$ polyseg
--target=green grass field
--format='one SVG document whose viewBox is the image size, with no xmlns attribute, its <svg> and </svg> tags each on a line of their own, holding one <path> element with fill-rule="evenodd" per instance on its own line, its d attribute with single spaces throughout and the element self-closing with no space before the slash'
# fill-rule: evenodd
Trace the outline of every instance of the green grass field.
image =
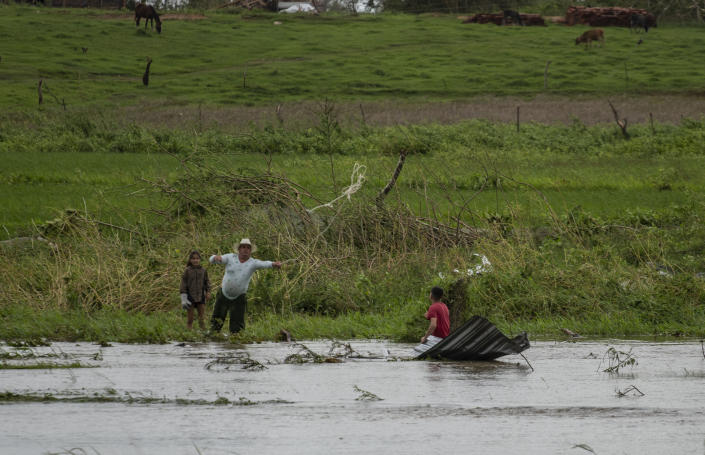
<svg viewBox="0 0 705 455">
<path fill-rule="evenodd" d="M 629 122 L 629 139 L 620 134 L 604 101 L 608 97 L 697 101 L 702 90 L 702 28 L 662 26 L 638 37 L 627 29 L 607 28 L 605 47 L 585 50 L 573 41 L 586 27 L 507 27 L 461 24 L 459 18 L 441 15 L 313 16 L 200 12 L 186 19 L 164 18 L 163 34 L 135 29 L 131 17 L 123 12 L 0 5 L 0 227 L 0 339 L 116 340 L 162 342 L 171 339 L 206 339 L 204 334 L 186 332 L 175 298 L 186 251 L 225 252 L 239 236 L 256 237 L 262 257 L 297 259 L 281 273 L 264 273 L 252 282 L 248 330 L 235 341 L 271 339 L 286 325 L 303 337 L 387 337 L 414 341 L 423 329 L 427 290 L 432 285 L 453 286 L 459 282 L 449 271 L 471 267 L 477 251 L 492 260 L 493 272 L 466 282 L 457 294 L 460 317 L 481 313 L 510 331 L 529 330 L 548 337 L 564 325 L 595 336 L 703 334 L 705 282 L 700 277 L 705 268 L 705 122 L 699 118 L 679 118 L 677 105 L 665 120 L 660 105 L 641 107 L 642 114 L 654 112 L 656 122 Z M 519 131 L 514 124 L 482 120 L 442 121 L 443 101 L 472 101 L 487 94 L 492 99 L 550 97 L 556 105 L 597 98 L 608 116 L 602 123 L 579 118 L 560 124 L 540 124 L 524 118 Z M 357 107 L 363 101 L 392 111 L 403 102 L 422 110 L 421 125 L 396 121 L 365 122 L 363 109 L 345 121 L 325 106 Z M 364 166 L 365 183 L 357 193 L 309 217 L 306 210 L 336 198 L 348 184 L 356 164 Z M 401 153 L 408 153 L 401 175 L 382 205 L 374 198 L 388 182 Z M 153 59 L 149 87 L 141 85 L 147 56 Z M 271 121 L 257 122 L 249 108 L 268 111 Z M 37 82 L 44 80 L 44 104 L 37 106 Z M 289 117 L 278 121 L 273 108 L 281 103 Z M 480 234 L 467 242 L 461 223 Z M 272 174 L 293 184 L 282 191 Z M 544 91 L 544 67 L 550 59 L 548 88 Z M 50 241 L 15 238 L 40 233 Z M 213 267 L 211 281 L 218 283 L 222 270 Z M 423 114 L 432 103 L 435 114 Z M 237 126 L 227 122 L 239 114 Z"/>
<path fill-rule="evenodd" d="M 233 14 L 208 12 L 192 20 L 164 19 L 163 34 L 135 28 L 132 18 L 124 12 L 4 6 L 0 6 L 0 37 L 5 44 L 0 65 L 0 109 L 36 108 L 38 79 L 42 78 L 48 89 L 44 90 L 45 103 L 65 102 L 70 107 L 91 105 L 111 109 L 126 105 L 155 104 L 176 106 L 186 104 L 229 105 L 271 104 L 325 98 L 350 101 L 396 99 L 429 101 L 465 99 L 484 94 L 531 96 L 544 91 L 544 66 L 550 59 L 549 94 L 680 93 L 702 92 L 704 41 L 700 27 L 659 27 L 640 37 L 625 28 L 607 28 L 605 47 L 586 51 L 573 40 L 587 28 L 552 25 L 545 27 L 499 27 L 492 25 L 463 24 L 455 16 L 420 16 L 385 14 L 377 16 L 294 16 L 263 13 Z M 141 80 L 147 57 L 153 58 L 149 87 L 144 87 Z"/>
<path fill-rule="evenodd" d="M 396 187 L 395 199 L 420 215 L 434 214 L 445 219 L 452 215 L 464 204 L 463 218 L 472 223 L 483 220 L 489 213 L 504 214 L 517 211 L 533 224 L 544 223 L 548 213 L 546 202 L 558 213 L 566 213 L 577 207 L 607 220 L 629 213 L 652 213 L 698 201 L 705 188 L 704 157 L 698 150 L 698 129 L 694 132 L 683 129 L 653 135 L 647 130 L 627 142 L 609 128 L 593 127 L 593 134 L 605 133 L 601 146 L 592 146 L 586 140 L 585 151 L 565 149 L 559 145 L 571 135 L 581 136 L 570 128 L 533 126 L 518 134 L 509 127 L 479 134 L 479 125 L 471 123 L 448 127 L 428 127 L 414 138 L 430 146 L 430 151 L 409 156 Z M 33 150 L 24 141 L 17 152 L 10 139 L 2 152 L 4 172 L 0 180 L 2 237 L 9 238 L 53 218 L 66 208 L 80 209 L 109 222 L 134 222 L 144 216 L 142 209 L 159 207 L 159 199 L 149 183 L 162 179 L 172 181 L 183 173 L 181 161 L 188 152 L 171 155 L 161 152 L 157 144 L 142 152 L 69 152 Z M 197 149 L 217 157 L 218 165 L 234 173 L 262 173 L 268 169 L 293 181 L 309 191 L 320 201 L 334 199 L 343 187 L 350 184 L 350 175 L 356 163 L 365 166 L 366 181 L 358 196 L 371 197 L 383 188 L 396 164 L 397 156 L 381 152 L 387 146 L 387 130 L 379 130 L 361 145 L 356 134 L 337 141 L 334 155 L 308 152 L 286 153 L 286 147 L 272 156 L 247 150 L 232 136 L 217 132 L 216 139 L 236 142 L 225 154 L 214 151 L 215 139 L 204 140 Z M 289 147 L 295 148 L 301 138 L 292 133 Z M 188 151 L 194 145 L 185 141 L 179 146 Z M 556 150 L 546 151 L 544 143 L 554 144 Z M 337 191 L 333 189 L 332 159 Z M 70 139 L 62 136 L 58 143 L 68 143 Z M 319 204 L 314 200 L 307 200 L 309 207 Z M 22 129 L 13 136 L 23 137 Z"/>
</svg>

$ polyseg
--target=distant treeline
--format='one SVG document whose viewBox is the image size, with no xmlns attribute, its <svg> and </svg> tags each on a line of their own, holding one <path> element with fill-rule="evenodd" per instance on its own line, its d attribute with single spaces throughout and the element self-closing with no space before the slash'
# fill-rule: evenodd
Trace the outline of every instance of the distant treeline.
<svg viewBox="0 0 705 455">
<path fill-rule="evenodd" d="M 531 0 L 340 0 L 336 1 L 326 0 L 317 0 L 316 4 L 329 11 L 354 11 L 353 4 L 362 4 L 378 11 L 401 12 L 416 14 L 423 13 L 435 13 L 462 14 L 496 12 L 507 9 L 553 16 L 562 16 L 569 6 L 616 6 L 645 9 L 656 16 L 658 20 L 680 23 L 703 22 L 705 14 L 705 3 L 682 0 L 655 0 L 651 1 L 639 0 L 635 2 L 623 0 L 608 1 L 568 0 L 535 1 Z M 28 3 L 59 7 L 124 8 L 134 11 L 134 6 L 140 0 L 15 0 L 16 3 Z M 160 10 L 192 9 L 207 10 L 220 8 L 229 3 L 224 0 L 156 0 L 148 2 Z M 268 0 L 268 4 L 275 10 L 278 0 Z M 12 0 L 0 0 L 0 3 L 10 4 Z M 305 0 L 301 0 L 302 3 L 312 3 Z"/>
</svg>

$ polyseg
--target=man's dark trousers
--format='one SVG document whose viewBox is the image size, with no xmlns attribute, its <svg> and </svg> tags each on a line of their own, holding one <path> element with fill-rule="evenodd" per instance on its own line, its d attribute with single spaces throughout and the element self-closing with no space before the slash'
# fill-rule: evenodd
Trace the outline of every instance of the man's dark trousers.
<svg viewBox="0 0 705 455">
<path fill-rule="evenodd" d="M 245 328 L 245 314 L 247 302 L 246 294 L 242 294 L 234 299 L 230 299 L 223 295 L 222 290 L 219 290 L 217 296 L 211 321 L 211 329 L 215 332 L 220 332 L 228 313 L 230 313 L 229 327 L 230 333 L 236 333 Z"/>
</svg>

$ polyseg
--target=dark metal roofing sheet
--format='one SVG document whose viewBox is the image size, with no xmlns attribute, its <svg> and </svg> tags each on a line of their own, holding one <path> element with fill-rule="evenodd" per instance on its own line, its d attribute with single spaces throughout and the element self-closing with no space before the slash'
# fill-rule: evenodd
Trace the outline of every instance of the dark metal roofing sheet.
<svg viewBox="0 0 705 455">
<path fill-rule="evenodd" d="M 525 332 L 512 339 L 508 338 L 486 319 L 480 316 L 474 316 L 443 340 L 417 357 L 418 359 L 431 358 L 441 358 L 453 360 L 491 360 L 505 355 L 518 354 L 529 348 L 530 344 Z"/>
</svg>

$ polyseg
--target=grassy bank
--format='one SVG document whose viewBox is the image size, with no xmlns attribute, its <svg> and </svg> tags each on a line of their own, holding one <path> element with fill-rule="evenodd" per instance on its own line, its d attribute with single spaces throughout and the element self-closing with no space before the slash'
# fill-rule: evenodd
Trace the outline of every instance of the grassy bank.
<svg viewBox="0 0 705 455">
<path fill-rule="evenodd" d="M 513 126 L 483 122 L 398 128 L 337 129 L 334 135 L 317 128 L 301 131 L 257 130 L 237 136 L 214 131 L 186 138 L 178 132 L 140 130 L 148 149 L 118 153 L 110 151 L 111 139 L 95 134 L 85 136 L 98 149 L 91 153 L 37 150 L 51 145 L 19 130 L 4 135 L 4 163 L 15 166 L 4 190 L 5 206 L 12 207 L 20 175 L 40 206 L 68 185 L 72 209 L 47 222 L 36 220 L 31 204 L 16 205 L 16 232 L 33 238 L 7 238 L 1 245 L 2 339 L 44 338 L 156 342 L 172 339 L 202 339 L 203 334 L 188 333 L 178 307 L 177 288 L 187 252 L 194 247 L 208 254 L 232 251 L 235 240 L 248 235 L 258 243 L 257 258 L 291 260 L 281 272 L 263 271 L 251 283 L 248 328 L 237 341 L 274 340 L 283 327 L 299 338 L 385 337 L 414 341 L 423 330 L 427 290 L 437 284 L 449 289 L 455 323 L 481 313 L 510 333 L 527 329 L 533 336 L 552 336 L 564 325 L 586 336 L 702 335 L 705 319 L 704 247 L 702 151 L 699 146 L 705 126 L 694 120 L 678 125 L 633 125 L 629 141 L 611 127 L 528 125 L 518 133 Z M 81 201 L 101 184 L 105 193 L 122 194 L 110 207 Z M 405 164 L 390 194 L 378 200 L 402 152 L 407 152 Z M 492 263 L 492 271 L 468 278 L 461 272 L 478 266 L 479 253 Z M 120 173 L 95 157 L 123 160 Z M 327 205 L 364 174 L 359 188 Z M 213 283 L 218 284 L 223 270 L 214 266 L 208 268 Z M 71 194 L 72 180 L 87 189 Z M 72 144 L 69 134 L 61 139 L 67 148 Z M 366 165 L 351 177 L 355 164 Z M 164 151 L 165 137 L 173 150 Z M 70 205 L 57 198 L 56 207 Z"/>
<path fill-rule="evenodd" d="M 0 308 L 0 317 L 8 323 L 2 332 L 2 339 L 11 343 L 19 343 L 24 346 L 42 345 L 54 341 L 87 341 L 108 345 L 112 342 L 139 343 L 166 343 L 175 341 L 228 341 L 234 343 L 245 343 L 283 340 L 282 329 L 287 331 L 296 340 L 327 339 L 389 339 L 397 341 L 416 343 L 427 326 L 419 304 L 415 306 L 415 313 L 364 314 L 359 312 L 335 317 L 298 314 L 285 316 L 262 313 L 250 316 L 245 330 L 236 335 L 208 333 L 197 329 L 189 331 L 185 327 L 185 313 L 178 310 L 145 314 L 111 310 L 88 313 L 81 311 L 47 310 L 38 311 L 19 305 L 8 305 Z M 705 332 L 692 324 L 701 324 L 702 320 L 680 322 L 674 321 L 653 322 L 625 312 L 618 317 L 612 314 L 573 317 L 547 316 L 542 319 L 523 319 L 508 321 L 499 315 L 491 320 L 506 334 L 515 335 L 525 330 L 531 339 L 562 339 L 569 338 L 561 329 L 567 328 L 588 338 L 634 338 L 653 337 L 664 338 L 704 336 Z M 206 313 L 210 314 L 212 307 L 208 305 Z"/>
</svg>

